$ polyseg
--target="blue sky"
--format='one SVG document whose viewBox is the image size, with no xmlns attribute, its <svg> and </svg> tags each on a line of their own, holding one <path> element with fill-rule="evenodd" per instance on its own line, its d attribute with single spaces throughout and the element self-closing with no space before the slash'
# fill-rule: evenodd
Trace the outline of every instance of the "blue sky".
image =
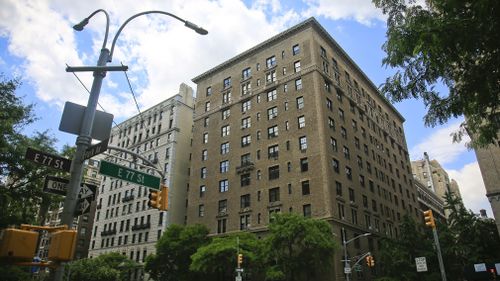
<svg viewBox="0 0 500 281">
<path fill-rule="evenodd" d="M 18 92 L 27 103 L 36 103 L 35 113 L 40 119 L 26 130 L 26 134 L 47 130 L 58 139 L 58 146 L 75 143 L 75 136 L 57 131 L 65 100 L 85 105 L 88 94 L 73 75 L 65 72 L 66 64 L 73 66 L 95 65 L 104 36 L 105 22 L 103 14 L 95 15 L 83 32 L 75 32 L 71 27 L 97 9 L 103 8 L 110 13 L 110 35 L 108 47 L 119 26 L 131 15 L 148 10 L 160 10 L 170 12 L 206 28 L 210 33 L 205 36 L 201 36 L 184 27 L 182 23 L 161 15 L 141 17 L 128 24 L 118 39 L 112 65 L 123 63 L 129 67 L 128 75 L 142 111 L 147 108 L 177 93 L 179 84 L 183 82 L 195 87 L 190 79 L 233 56 L 312 16 L 316 18 L 376 85 L 380 85 L 394 70 L 382 66 L 383 51 L 381 47 L 385 40 L 385 17 L 367 0 L 311 0 L 295 1 L 261 0 L 255 1 L 225 0 L 207 1 L 203 0 L 141 1 L 125 0 L 121 1 L 97 0 L 79 2 L 58 0 L 51 1 L 3 0 L 0 12 L 0 70 L 7 78 L 20 77 L 23 83 Z M 394 105 L 406 119 L 405 132 L 411 160 L 422 159 L 424 150 L 428 152 L 431 158 L 437 160 L 459 184 L 466 206 L 476 212 L 483 207 L 491 216 L 491 209 L 485 195 L 485 191 L 474 152 L 467 150 L 463 144 L 452 144 L 449 134 L 457 129 L 462 119 L 452 120 L 447 124 L 434 128 L 426 128 L 423 124 L 423 117 L 426 111 L 421 101 L 409 100 Z M 125 76 L 119 73 L 109 73 L 104 81 L 100 101 L 106 111 L 114 114 L 117 123 L 137 113 Z M 91 74 L 77 74 L 89 89 L 92 81 Z"/>
</svg>

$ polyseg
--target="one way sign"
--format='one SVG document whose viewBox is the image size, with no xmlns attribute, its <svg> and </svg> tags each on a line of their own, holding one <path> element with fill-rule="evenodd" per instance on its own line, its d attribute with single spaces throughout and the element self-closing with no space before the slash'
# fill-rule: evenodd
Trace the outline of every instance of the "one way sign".
<svg viewBox="0 0 500 281">
<path fill-rule="evenodd" d="M 78 196 L 79 199 L 90 197 L 92 197 L 92 201 L 93 199 L 94 201 L 97 188 L 97 186 L 95 185 L 90 184 L 86 183 L 82 183 L 81 186 Z"/>
<path fill-rule="evenodd" d="M 92 202 L 92 198 L 90 197 L 85 198 L 79 199 L 75 212 L 75 216 L 79 216 L 90 212 L 90 207 Z"/>
</svg>

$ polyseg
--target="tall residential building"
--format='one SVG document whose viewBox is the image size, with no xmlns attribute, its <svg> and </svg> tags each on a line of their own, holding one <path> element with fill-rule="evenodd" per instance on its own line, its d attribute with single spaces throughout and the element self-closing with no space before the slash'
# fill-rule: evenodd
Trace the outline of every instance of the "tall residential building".
<svg viewBox="0 0 500 281">
<path fill-rule="evenodd" d="M 100 186 L 97 208 L 89 253 L 90 258 L 104 253 L 113 252 L 121 253 L 138 262 L 143 262 L 146 256 L 155 251 L 155 244 L 167 226 L 172 223 L 185 224 L 186 208 L 186 191 L 188 186 L 190 153 L 192 133 L 194 103 L 193 90 L 185 84 L 181 84 L 178 94 L 123 122 L 112 129 L 110 140 L 110 146 L 128 149 L 146 158 L 156 164 L 157 168 L 163 171 L 166 176 L 166 183 L 169 188 L 169 209 L 167 213 L 148 207 L 149 188 L 110 177 L 104 176 Z M 135 159 L 130 154 L 109 149 L 108 160 L 127 167 L 154 174 L 154 170 L 139 164 L 143 161 Z M 136 278 L 143 273 L 136 271 L 131 278 Z"/>
<path fill-rule="evenodd" d="M 495 145 L 491 144 L 486 148 L 475 149 L 476 155 L 483 179 L 486 191 L 486 195 L 490 203 L 493 213 L 493 217 L 495 218 L 498 231 L 500 234 L 500 142 Z"/>
<path fill-rule="evenodd" d="M 440 220 L 444 220 L 446 219 L 444 207 L 444 203 L 443 199 L 439 197 L 424 184 L 415 178 L 414 183 L 417 190 L 419 206 L 422 212 L 432 209 L 434 217 Z M 422 216 L 422 221 L 424 219 Z"/>
<path fill-rule="evenodd" d="M 426 152 L 424 152 L 424 159 L 412 161 L 411 164 L 414 177 L 424 183 L 426 187 L 435 193 L 439 198 L 443 199 L 446 192 L 453 192 L 457 196 L 461 198 L 461 194 L 457 183 L 454 179 L 450 180 L 447 172 L 441 167 L 440 163 L 436 160 L 431 160 Z"/>
<path fill-rule="evenodd" d="M 372 236 L 349 244 L 348 251 L 350 256 L 377 250 L 377 239 L 382 236 L 397 236 L 399 221 L 405 213 L 417 218 L 421 218 L 412 177 L 403 126 L 404 118 L 378 91 L 376 87 L 340 46 L 314 18 L 310 18 L 194 78 L 197 88 L 190 184 L 188 195 L 188 224 L 200 223 L 206 225 L 213 235 L 240 231 L 265 232 L 273 212 L 293 212 L 330 222 L 339 242 L 345 233 L 347 240 L 363 233 L 372 232 Z M 339 279 L 343 274 L 341 257 L 336 255 L 334 273 Z"/>
</svg>

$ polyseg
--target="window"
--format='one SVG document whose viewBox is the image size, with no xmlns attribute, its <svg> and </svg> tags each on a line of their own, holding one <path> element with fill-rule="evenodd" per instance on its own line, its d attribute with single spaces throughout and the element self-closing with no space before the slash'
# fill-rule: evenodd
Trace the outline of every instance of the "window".
<svg viewBox="0 0 500 281">
<path fill-rule="evenodd" d="M 305 117 L 303 116 L 299 116 L 298 119 L 298 128 L 300 129 L 305 127 Z"/>
<path fill-rule="evenodd" d="M 269 180 L 271 180 L 278 179 L 279 177 L 279 165 L 275 165 L 277 166 L 273 166 L 268 168 L 269 176 Z"/>
<path fill-rule="evenodd" d="M 325 57 L 326 59 L 326 51 L 321 45 L 320 48 L 320 55 L 321 57 Z"/>
<path fill-rule="evenodd" d="M 338 196 L 342 196 L 342 184 L 340 182 L 336 181 L 336 195 Z"/>
<path fill-rule="evenodd" d="M 302 150 L 302 151 L 307 149 L 307 137 L 305 136 L 303 136 L 299 138 L 299 149 Z"/>
<path fill-rule="evenodd" d="M 269 190 L 269 201 L 270 203 L 278 201 L 280 201 L 280 194 L 279 187 L 277 187 Z"/>
<path fill-rule="evenodd" d="M 273 138 L 278 136 L 278 127 L 276 124 L 275 126 L 269 127 L 268 130 L 268 139 Z"/>
<path fill-rule="evenodd" d="M 200 186 L 199 190 L 199 194 L 200 198 L 203 197 L 206 191 L 206 187 L 207 186 L 203 185 L 201 186 Z"/>
<path fill-rule="evenodd" d="M 240 197 L 240 208 L 242 209 L 250 207 L 251 204 L 250 197 L 251 199 L 250 194 L 245 194 Z"/>
<path fill-rule="evenodd" d="M 349 148 L 345 146 L 343 146 L 343 152 L 346 159 L 350 159 L 350 155 Z"/>
<path fill-rule="evenodd" d="M 198 212 L 198 216 L 200 217 L 204 217 L 205 212 L 205 208 L 203 204 L 200 204 L 199 207 Z"/>
<path fill-rule="evenodd" d="M 339 218 L 343 220 L 345 219 L 345 212 L 344 205 L 340 203 L 338 203 L 338 210 Z"/>
<path fill-rule="evenodd" d="M 278 113 L 278 111 L 277 107 L 272 107 L 267 110 L 268 116 L 268 120 L 271 120 L 277 117 Z"/>
<path fill-rule="evenodd" d="M 227 179 L 225 179 L 220 181 L 219 182 L 219 192 L 227 192 L 229 188 L 229 183 Z"/>
<path fill-rule="evenodd" d="M 302 82 L 301 78 L 297 79 L 295 81 L 295 89 L 297 90 L 301 90 L 302 88 Z"/>
<path fill-rule="evenodd" d="M 250 93 L 251 91 L 251 83 L 249 80 L 248 82 L 242 83 L 241 88 L 242 95 L 245 95 Z"/>
<path fill-rule="evenodd" d="M 355 194 L 353 189 L 351 188 L 349 188 L 349 199 L 351 202 L 355 202 Z"/>
<path fill-rule="evenodd" d="M 212 92 L 212 88 L 211 87 L 207 87 L 206 90 L 206 96 L 211 96 Z"/>
<path fill-rule="evenodd" d="M 210 109 L 210 101 L 207 101 L 205 104 L 205 112 L 208 112 Z"/>
<path fill-rule="evenodd" d="M 221 146 L 221 154 L 223 155 L 229 153 L 229 142 L 225 142 L 227 143 L 222 143 Z"/>
<path fill-rule="evenodd" d="M 241 158 L 241 164 L 242 166 L 251 164 L 252 162 L 251 163 L 251 158 L 249 153 L 242 155 Z"/>
<path fill-rule="evenodd" d="M 227 160 L 225 160 L 220 162 L 220 173 L 227 173 L 229 170 L 229 161 Z"/>
<path fill-rule="evenodd" d="M 334 119 L 333 119 L 330 117 L 328 117 L 328 124 L 329 128 L 333 130 L 334 132 L 336 128 L 335 126 L 335 122 Z"/>
<path fill-rule="evenodd" d="M 224 137 L 229 135 L 230 131 L 230 126 L 228 125 L 224 126 L 221 129 L 221 136 Z"/>
<path fill-rule="evenodd" d="M 246 117 L 248 118 L 243 118 L 241 124 L 241 128 L 243 129 L 250 128 L 251 126 L 251 117 Z"/>
<path fill-rule="evenodd" d="M 251 176 L 250 173 L 245 173 L 247 174 L 242 174 L 240 177 L 240 183 L 242 187 L 245 186 L 251 185 L 250 184 L 251 180 Z"/>
<path fill-rule="evenodd" d="M 206 143 L 204 144 L 208 143 L 208 133 L 204 133 L 203 136 L 203 143 Z"/>
<path fill-rule="evenodd" d="M 341 136 L 345 139 L 347 139 L 347 132 L 345 128 L 343 127 L 341 127 Z"/>
<path fill-rule="evenodd" d="M 269 147 L 268 148 L 268 159 L 278 159 L 279 153 L 279 149 L 278 145 L 274 145 Z"/>
<path fill-rule="evenodd" d="M 225 217 L 224 219 L 220 219 L 218 220 L 218 224 L 217 233 L 225 233 L 226 231 L 227 224 L 227 220 Z"/>
<path fill-rule="evenodd" d="M 308 171 L 308 158 L 303 158 L 299 160 L 301 161 L 300 162 L 301 172 L 305 172 Z"/>
<path fill-rule="evenodd" d="M 326 98 L 326 105 L 327 107 L 331 112 L 332 108 L 332 101 L 330 99 Z"/>
<path fill-rule="evenodd" d="M 200 171 L 200 177 L 203 179 L 205 179 L 207 175 L 207 169 L 206 167 L 202 167 Z"/>
<path fill-rule="evenodd" d="M 310 187 L 309 182 L 307 179 L 306 181 L 302 181 L 301 183 L 302 189 L 302 195 L 309 195 L 310 193 Z"/>
<path fill-rule="evenodd" d="M 348 179 L 351 180 L 352 180 L 352 169 L 350 167 L 346 166 L 345 168 L 345 172 Z"/>
<path fill-rule="evenodd" d="M 296 73 L 301 71 L 301 65 L 300 61 L 296 61 L 294 64 L 294 69 Z"/>
<path fill-rule="evenodd" d="M 251 100 L 248 100 L 242 103 L 242 112 L 245 112 L 251 109 Z"/>
<path fill-rule="evenodd" d="M 222 94 L 222 104 L 226 104 L 230 102 L 231 100 L 231 92 L 226 92 Z"/>
<path fill-rule="evenodd" d="M 227 120 L 225 119 L 229 118 L 230 114 L 230 109 L 225 109 L 227 110 L 223 110 L 222 113 L 222 120 Z"/>
<path fill-rule="evenodd" d="M 311 217 L 311 204 L 307 204 L 303 205 L 303 213 L 304 217 Z"/>
<path fill-rule="evenodd" d="M 245 147 L 249 145 L 250 145 L 251 141 L 251 135 L 245 135 L 247 136 L 243 136 L 241 139 L 241 147 Z"/>
<path fill-rule="evenodd" d="M 209 117 L 205 117 L 204 120 L 204 127 L 208 127 L 209 123 Z"/>
<path fill-rule="evenodd" d="M 333 168 L 336 173 L 339 173 L 339 161 L 337 159 L 333 158 L 332 159 L 332 164 Z"/>
<path fill-rule="evenodd" d="M 268 102 L 276 99 L 277 97 L 277 92 L 275 88 L 274 90 L 267 92 L 267 100 Z"/>
<path fill-rule="evenodd" d="M 250 214 L 240 215 L 240 230 L 247 230 L 250 225 Z"/>
<path fill-rule="evenodd" d="M 223 81 L 223 89 L 227 89 L 227 88 L 231 87 L 231 77 L 227 77 L 229 78 L 225 78 Z"/>
<path fill-rule="evenodd" d="M 276 81 L 276 72 L 277 71 L 273 70 L 267 73 L 266 74 L 266 83 L 272 83 Z"/>
<path fill-rule="evenodd" d="M 251 68 L 247 68 L 243 70 L 242 73 L 242 79 L 245 80 L 251 77 Z"/>
<path fill-rule="evenodd" d="M 299 110 L 303 108 L 304 108 L 304 101 L 303 97 L 299 97 L 296 99 L 297 109 L 299 109 Z"/>
<path fill-rule="evenodd" d="M 292 53 L 294 56 L 299 54 L 300 52 L 300 46 L 297 44 L 293 46 L 292 49 Z"/>
<path fill-rule="evenodd" d="M 266 64 L 267 68 L 271 68 L 275 66 L 276 64 L 276 60 L 275 56 L 273 56 L 266 59 Z"/>
<path fill-rule="evenodd" d="M 330 143 L 333 151 L 336 152 L 338 151 L 337 142 L 337 140 L 336 139 L 331 137 L 330 139 Z"/>
</svg>

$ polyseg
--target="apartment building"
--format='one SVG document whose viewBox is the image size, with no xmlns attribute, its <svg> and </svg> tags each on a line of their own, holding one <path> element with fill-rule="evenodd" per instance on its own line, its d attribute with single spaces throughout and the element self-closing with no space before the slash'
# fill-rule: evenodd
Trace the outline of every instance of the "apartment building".
<svg viewBox="0 0 500 281">
<path fill-rule="evenodd" d="M 313 17 L 299 24 L 218 65 L 193 79 L 197 86 L 197 96 L 194 124 L 190 188 L 188 194 L 189 205 L 187 219 L 188 224 L 200 223 L 206 225 L 213 235 L 241 231 L 251 231 L 263 235 L 274 212 L 293 212 L 330 222 L 340 245 L 343 237 L 347 240 L 370 231 L 371 237 L 359 239 L 348 245 L 349 257 L 370 251 L 376 252 L 380 236 L 397 237 L 399 222 L 404 214 L 420 219 L 421 215 L 412 176 L 403 127 L 404 118 L 378 91 L 376 87 L 341 47 Z M 340 256 L 335 256 L 334 278 L 344 278 Z"/>
<path fill-rule="evenodd" d="M 446 219 L 444 207 L 445 204 L 443 199 L 439 197 L 424 184 L 417 179 L 414 182 L 417 192 L 419 207 L 422 212 L 429 210 L 432 210 L 435 218 L 443 221 Z M 421 219 L 423 222 L 423 217 Z"/>
<path fill-rule="evenodd" d="M 183 224 L 186 219 L 186 192 L 188 184 L 189 163 L 192 132 L 194 103 L 193 90 L 185 84 L 181 84 L 178 94 L 152 107 L 112 128 L 110 139 L 110 147 L 117 147 L 126 149 L 141 155 L 156 164 L 156 168 L 163 172 L 166 177 L 166 183 L 169 188 L 169 210 L 164 212 L 148 207 L 149 188 L 110 177 L 104 176 L 100 185 L 89 256 L 94 257 L 104 253 L 113 252 L 119 252 L 138 262 L 142 263 L 148 254 L 155 253 L 155 244 L 167 226 L 172 223 Z M 142 161 L 125 152 L 111 149 L 107 155 L 106 160 L 138 170 L 160 176 L 153 168 L 142 165 Z M 139 268 L 131 275 L 133 280 L 141 278 L 142 272 Z"/>
</svg>

